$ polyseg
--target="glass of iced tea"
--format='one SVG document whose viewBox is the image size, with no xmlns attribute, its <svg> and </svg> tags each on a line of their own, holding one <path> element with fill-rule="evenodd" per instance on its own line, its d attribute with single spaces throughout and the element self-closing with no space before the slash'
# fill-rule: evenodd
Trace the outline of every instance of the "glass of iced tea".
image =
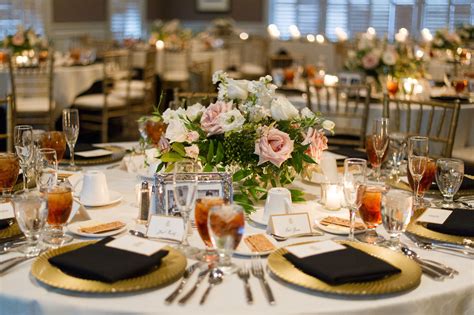
<svg viewBox="0 0 474 315">
<path fill-rule="evenodd" d="M 225 273 L 228 274 L 233 273 L 238 267 L 232 263 L 231 258 L 233 251 L 239 244 L 244 233 L 245 220 L 243 208 L 236 204 L 228 204 L 226 205 L 214 206 L 209 210 L 208 225 L 211 241 L 218 253 L 219 257 L 218 267 Z"/>
<path fill-rule="evenodd" d="M 46 132 L 40 135 L 40 147 L 43 148 L 51 148 L 55 150 L 56 152 L 58 165 L 63 158 L 63 157 L 66 150 L 66 144 L 67 146 L 66 138 L 64 133 L 59 131 L 49 131 L 51 132 Z"/>
<path fill-rule="evenodd" d="M 468 83 L 467 79 L 461 78 L 457 78 L 452 81 L 452 84 L 457 94 L 460 95 L 466 88 L 468 84 Z"/>
<path fill-rule="evenodd" d="M 11 191 L 17 180 L 19 173 L 20 166 L 18 157 L 13 153 L 0 153 L 0 202 L 2 202 L 10 195 Z"/>
<path fill-rule="evenodd" d="M 73 202 L 72 186 L 62 183 L 49 187 L 44 193 L 46 197 L 48 212 L 47 222 L 49 226 L 49 231 L 45 237 L 44 242 L 53 245 L 60 246 L 73 240 L 72 237 L 64 233 L 64 228 L 67 223 L 72 210 Z"/>
<path fill-rule="evenodd" d="M 429 206 L 430 204 L 424 197 L 425 192 L 429 189 L 435 179 L 436 173 L 436 162 L 433 158 L 428 158 L 425 168 L 419 183 L 416 199 L 417 199 L 416 203 L 417 207 L 421 207 L 424 208 Z M 407 176 L 410 187 L 414 192 L 416 188 L 412 173 L 408 171 Z M 410 168 L 411 161 L 409 158 L 408 163 L 408 168 Z"/>
<path fill-rule="evenodd" d="M 395 96 L 399 89 L 399 83 L 397 79 L 389 76 L 387 79 L 386 85 L 387 91 L 391 97 L 395 97 Z"/>
<path fill-rule="evenodd" d="M 357 239 L 363 242 L 373 244 L 378 244 L 384 242 L 384 238 L 378 235 L 375 230 L 382 222 L 382 214 L 381 212 L 383 195 L 384 196 L 390 188 L 383 183 L 374 183 L 372 184 L 368 184 L 364 186 L 360 186 L 359 189 L 357 198 L 359 199 L 358 204 L 360 204 L 359 209 L 359 214 L 363 221 L 367 227 L 367 233 L 357 235 Z"/>
</svg>

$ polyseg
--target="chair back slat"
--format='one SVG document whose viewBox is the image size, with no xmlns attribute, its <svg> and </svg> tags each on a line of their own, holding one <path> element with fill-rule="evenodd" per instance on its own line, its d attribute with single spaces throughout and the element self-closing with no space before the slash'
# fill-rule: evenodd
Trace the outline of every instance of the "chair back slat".
<svg viewBox="0 0 474 315">
<path fill-rule="evenodd" d="M 430 109 L 428 121 L 427 128 L 428 126 L 427 133 L 429 135 L 431 135 L 432 131 L 433 119 L 435 111 L 435 109 L 436 108 L 432 107 Z"/>
<path fill-rule="evenodd" d="M 0 122 L 5 125 L 5 129 L 4 133 L 0 133 L 0 139 L 6 139 L 6 152 L 11 152 L 13 147 L 13 129 L 14 123 L 13 103 L 11 95 L 7 95 L 5 99 L 0 99 L 0 107 L 4 107 L 5 114 L 5 121 Z"/>
</svg>

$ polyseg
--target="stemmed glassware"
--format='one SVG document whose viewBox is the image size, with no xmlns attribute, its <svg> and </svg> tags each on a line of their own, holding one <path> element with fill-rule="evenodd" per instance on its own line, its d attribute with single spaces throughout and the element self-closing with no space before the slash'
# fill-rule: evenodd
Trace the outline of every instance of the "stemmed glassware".
<svg viewBox="0 0 474 315">
<path fill-rule="evenodd" d="M 33 132 L 32 126 L 28 125 L 19 125 L 14 127 L 14 144 L 17 155 L 20 160 L 20 165 L 22 170 L 23 176 L 23 190 L 27 190 L 28 184 L 28 170 L 33 158 Z"/>
<path fill-rule="evenodd" d="M 440 191 L 443 196 L 444 200 L 436 201 L 434 203 L 436 206 L 444 208 L 454 208 L 462 206 L 453 201 L 453 198 L 459 189 L 462 183 L 464 175 L 464 162 L 460 160 L 456 159 L 446 158 L 439 158 L 436 163 L 436 182 Z"/>
<path fill-rule="evenodd" d="M 63 111 L 62 124 L 66 139 L 69 148 L 70 154 L 70 164 L 67 170 L 74 171 L 82 170 L 81 168 L 75 165 L 74 156 L 74 148 L 78 138 L 79 132 L 79 113 L 77 109 L 64 109 Z"/>
<path fill-rule="evenodd" d="M 426 169 L 428 161 L 429 141 L 428 137 L 420 136 L 414 136 L 409 138 L 408 145 L 408 159 L 409 171 L 413 179 L 415 188 L 413 192 L 414 196 L 414 207 L 421 207 L 421 201 L 419 197 L 419 188 L 420 182 Z"/>
<path fill-rule="evenodd" d="M 219 255 L 218 268 L 222 270 L 225 274 L 231 274 L 237 270 L 237 266 L 231 262 L 231 257 L 233 252 L 240 242 L 244 233 L 245 220 L 243 208 L 239 205 L 235 204 L 229 204 L 212 207 L 209 213 L 208 226 L 213 246 L 217 249 Z"/>
<path fill-rule="evenodd" d="M 405 156 L 407 143 L 406 135 L 402 133 L 391 133 L 389 136 L 390 140 L 389 147 L 390 145 L 391 157 L 393 166 L 392 167 L 392 174 L 397 181 L 400 173 L 400 167 L 403 160 Z"/>
<path fill-rule="evenodd" d="M 40 192 L 31 190 L 33 191 L 19 191 L 13 195 L 12 200 L 15 217 L 21 230 L 24 234 L 27 240 L 27 244 L 18 249 L 28 257 L 37 255 L 41 249 L 38 245 L 39 239 L 43 231 L 48 213 L 48 209 L 46 206 L 44 197 Z"/>
<path fill-rule="evenodd" d="M 11 192 L 11 191 L 17 180 L 19 173 L 20 166 L 18 157 L 13 153 L 0 153 L 0 203 L 5 201 Z"/>
<path fill-rule="evenodd" d="M 37 187 L 39 191 L 45 191 L 52 186 L 56 185 L 57 181 L 57 174 L 58 164 L 55 150 L 50 148 L 42 148 L 37 151 L 36 162 L 36 181 Z"/>
<path fill-rule="evenodd" d="M 388 148 L 389 143 L 388 126 L 390 121 L 386 118 L 380 118 L 374 120 L 372 139 L 372 143 L 375 153 L 377 160 L 375 171 L 375 176 L 378 181 L 380 181 L 381 171 L 381 167 L 383 160 L 383 158 Z"/>
<path fill-rule="evenodd" d="M 363 159 L 353 158 L 349 158 L 344 160 L 344 166 L 343 189 L 346 203 L 349 209 L 350 213 L 350 228 L 349 239 L 353 241 L 354 240 L 355 218 L 356 211 L 358 210 L 361 201 L 358 197 L 360 187 L 365 185 L 366 181 L 367 161 Z"/>
<path fill-rule="evenodd" d="M 173 192 L 174 202 L 183 219 L 184 225 L 184 234 L 180 249 L 184 252 L 187 257 L 192 257 L 197 254 L 198 254 L 199 250 L 190 246 L 188 240 L 189 220 L 190 214 L 194 206 L 197 193 L 198 178 L 198 174 L 201 170 L 200 166 L 197 162 L 191 161 L 179 161 L 174 164 L 173 177 Z"/>
<path fill-rule="evenodd" d="M 385 195 L 382 210 L 382 219 L 384 228 L 389 234 L 390 238 L 387 242 L 388 247 L 394 250 L 399 250 L 400 246 L 400 237 L 402 233 L 404 233 L 409 223 L 413 213 L 413 198 L 410 192 L 395 190 L 391 190 Z"/>
</svg>

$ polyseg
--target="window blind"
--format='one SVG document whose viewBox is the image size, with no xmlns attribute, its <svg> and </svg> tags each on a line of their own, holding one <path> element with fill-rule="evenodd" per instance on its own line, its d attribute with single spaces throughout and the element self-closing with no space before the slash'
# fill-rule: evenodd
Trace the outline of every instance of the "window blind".
<svg viewBox="0 0 474 315">
<path fill-rule="evenodd" d="M 143 0 L 109 0 L 110 16 L 110 25 L 113 38 L 120 41 L 126 38 L 140 38 L 142 34 L 143 5 Z"/>
<path fill-rule="evenodd" d="M 45 29 L 44 12 L 45 0 L 0 0 L 0 37 L 15 33 L 18 25 L 22 25 L 25 28 L 33 27 L 36 33 L 39 34 L 44 35 Z"/>
</svg>

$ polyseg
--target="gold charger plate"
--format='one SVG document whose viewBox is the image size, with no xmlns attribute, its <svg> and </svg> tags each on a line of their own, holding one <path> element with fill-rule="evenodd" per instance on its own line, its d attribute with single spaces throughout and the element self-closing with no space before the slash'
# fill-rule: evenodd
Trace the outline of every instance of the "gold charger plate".
<svg viewBox="0 0 474 315">
<path fill-rule="evenodd" d="M 93 244 L 95 241 L 89 241 L 69 245 L 56 249 L 50 250 L 38 257 L 34 262 L 32 266 L 31 272 L 34 277 L 45 284 L 58 288 L 73 291 L 95 293 L 113 293 L 138 291 L 166 285 L 175 281 L 181 277 L 184 272 L 187 263 L 184 255 L 179 251 L 168 246 L 165 247 L 169 252 L 167 256 L 163 258 L 160 267 L 149 273 L 142 276 L 126 279 L 112 283 L 108 283 L 92 280 L 78 278 L 64 273 L 58 268 L 51 265 L 48 260 L 50 258 L 66 252 L 74 250 L 87 245 Z"/>
<path fill-rule="evenodd" d="M 433 231 L 427 228 L 422 224 L 417 223 L 417 219 L 426 209 L 419 209 L 415 211 L 415 212 L 406 230 L 406 232 L 413 234 L 420 237 L 429 239 L 437 241 L 446 242 L 463 245 L 468 240 L 474 243 L 474 237 L 458 236 L 440 233 L 440 232 Z"/>
<path fill-rule="evenodd" d="M 6 228 L 2 229 L 0 229 L 0 240 L 16 236 L 21 234 L 22 233 L 15 219 L 15 222 Z"/>
<path fill-rule="evenodd" d="M 281 248 L 272 253 L 268 259 L 268 265 L 271 271 L 279 278 L 289 283 L 309 289 L 333 294 L 346 295 L 376 295 L 400 292 L 414 288 L 419 285 L 421 278 L 421 269 L 416 263 L 402 254 L 393 251 L 389 249 L 367 244 L 347 241 L 337 241 L 342 244 L 347 244 L 385 261 L 400 269 L 401 273 L 377 280 L 366 282 L 356 282 L 339 285 L 330 285 L 325 282 L 307 274 L 296 268 L 293 264 L 282 256 L 288 252 L 285 248 Z"/>
<path fill-rule="evenodd" d="M 93 158 L 75 158 L 75 164 L 81 166 L 97 165 L 113 163 L 122 160 L 126 153 L 125 149 L 119 146 L 110 145 L 112 146 L 107 146 L 101 147 L 101 149 L 110 150 L 112 154 L 105 156 Z M 69 165 L 70 160 L 64 157 L 60 164 L 63 165 Z"/>
</svg>

